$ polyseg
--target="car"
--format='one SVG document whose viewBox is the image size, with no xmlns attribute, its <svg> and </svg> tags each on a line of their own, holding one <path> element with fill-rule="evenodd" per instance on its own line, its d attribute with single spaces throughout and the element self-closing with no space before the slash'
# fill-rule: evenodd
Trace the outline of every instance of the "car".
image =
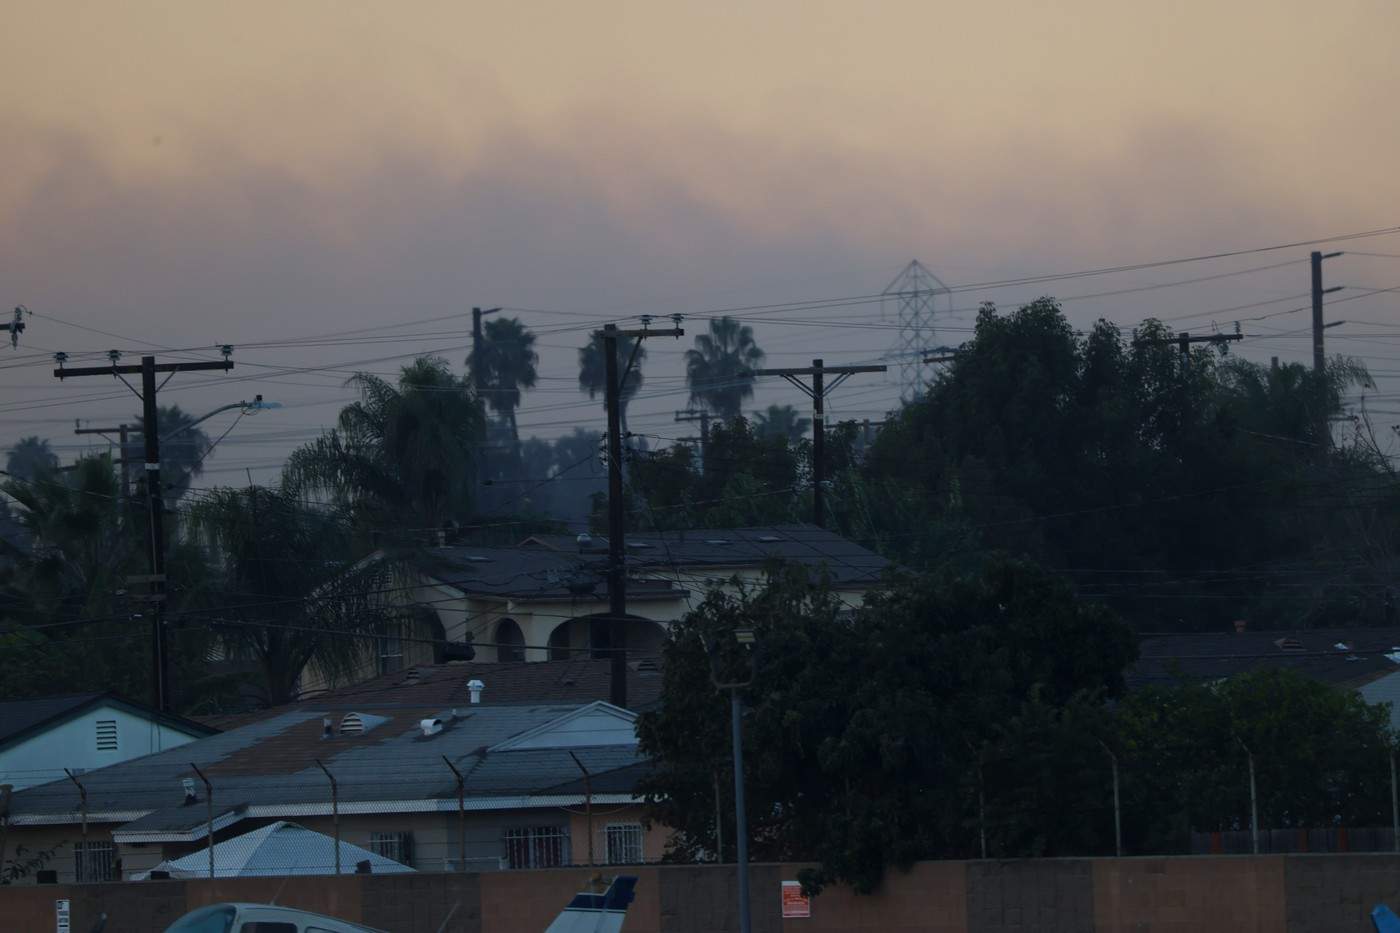
<svg viewBox="0 0 1400 933">
<path fill-rule="evenodd" d="M 297 909 L 267 904 L 243 903 L 219 903 L 200 908 L 182 917 L 166 929 L 165 933 L 385 933 L 367 926 Z M 600 895 L 596 890 L 578 893 L 548 927 L 544 933 L 619 933 L 624 922 L 628 905 L 633 901 L 637 876 L 617 876 Z"/>
</svg>

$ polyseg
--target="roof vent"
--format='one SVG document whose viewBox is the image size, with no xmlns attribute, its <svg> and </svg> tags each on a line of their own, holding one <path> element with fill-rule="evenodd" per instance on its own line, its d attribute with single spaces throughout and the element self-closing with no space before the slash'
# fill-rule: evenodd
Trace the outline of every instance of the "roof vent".
<svg viewBox="0 0 1400 933">
<path fill-rule="evenodd" d="M 182 780 L 182 784 L 185 804 L 191 804 L 198 801 L 194 779 L 187 777 Z"/>
<path fill-rule="evenodd" d="M 323 717 L 322 722 L 322 739 L 330 739 L 333 735 L 331 719 L 328 717 Z"/>
<path fill-rule="evenodd" d="M 714 539 L 705 539 L 703 543 L 713 546 L 727 546 L 732 543 L 726 539 L 712 538 Z"/>
<path fill-rule="evenodd" d="M 586 532 L 577 534 L 576 541 L 577 546 L 580 551 L 585 551 L 591 548 L 593 542 L 590 534 Z"/>
<path fill-rule="evenodd" d="M 464 555 L 463 559 L 472 563 L 480 563 L 493 562 L 492 558 L 480 555 Z"/>
<path fill-rule="evenodd" d="M 757 540 L 764 543 L 776 543 L 783 540 L 781 537 L 773 535 L 759 535 Z"/>
<path fill-rule="evenodd" d="M 443 721 L 439 718 L 426 718 L 419 721 L 423 737 L 430 737 L 441 733 L 443 729 Z"/>
<path fill-rule="evenodd" d="M 1334 644 L 1334 649 L 1338 651 L 1352 651 L 1352 646 L 1345 643 L 1345 642 L 1340 641 Z"/>
<path fill-rule="evenodd" d="M 481 696 L 485 686 L 484 682 L 478 679 L 474 679 L 468 682 L 467 686 L 470 692 L 470 704 L 478 704 L 481 702 Z"/>
<path fill-rule="evenodd" d="M 1303 644 L 1295 638 L 1285 637 L 1277 640 L 1273 643 L 1280 649 L 1286 651 L 1302 651 L 1304 648 Z"/>
<path fill-rule="evenodd" d="M 387 721 L 386 717 L 354 712 L 346 714 L 341 720 L 340 729 L 340 735 L 357 735 L 362 734 Z"/>
<path fill-rule="evenodd" d="M 415 685 L 421 682 L 422 678 L 422 673 L 419 669 L 415 667 L 406 672 L 403 683 L 406 685 Z"/>
</svg>

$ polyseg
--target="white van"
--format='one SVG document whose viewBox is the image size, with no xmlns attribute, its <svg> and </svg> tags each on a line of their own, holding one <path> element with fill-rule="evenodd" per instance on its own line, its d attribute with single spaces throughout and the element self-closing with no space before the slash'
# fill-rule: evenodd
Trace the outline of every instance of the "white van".
<svg viewBox="0 0 1400 933">
<path fill-rule="evenodd" d="M 208 906 L 189 913 L 167 929 L 164 933 L 383 933 L 372 928 L 296 909 L 263 904 L 239 903 L 222 903 Z"/>
</svg>

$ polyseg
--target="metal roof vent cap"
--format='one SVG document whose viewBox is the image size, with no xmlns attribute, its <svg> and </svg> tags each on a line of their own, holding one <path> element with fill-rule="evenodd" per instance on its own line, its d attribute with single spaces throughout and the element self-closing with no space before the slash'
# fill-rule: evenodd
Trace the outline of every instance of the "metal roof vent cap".
<svg viewBox="0 0 1400 933">
<path fill-rule="evenodd" d="M 420 728 L 424 737 L 430 737 L 438 734 L 443 731 L 443 721 L 438 718 L 427 718 L 420 720 Z"/>
<path fill-rule="evenodd" d="M 467 686 L 470 692 L 470 704 L 478 704 L 481 702 L 481 696 L 485 686 L 484 682 L 478 679 L 474 679 L 468 682 Z"/>
<path fill-rule="evenodd" d="M 198 798 L 195 788 L 195 781 L 191 778 L 187 777 L 182 779 L 182 784 L 185 803 L 190 804 L 197 802 Z"/>
<path fill-rule="evenodd" d="M 592 538 L 589 533 L 584 532 L 577 535 L 576 542 L 579 551 L 585 551 L 591 548 L 592 544 Z"/>
</svg>

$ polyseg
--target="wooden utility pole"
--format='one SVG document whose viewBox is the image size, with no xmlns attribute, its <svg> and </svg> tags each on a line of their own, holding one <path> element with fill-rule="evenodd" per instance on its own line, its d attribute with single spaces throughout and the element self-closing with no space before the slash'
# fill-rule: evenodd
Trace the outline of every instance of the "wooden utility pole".
<svg viewBox="0 0 1400 933">
<path fill-rule="evenodd" d="M 122 497 L 124 506 L 130 499 L 130 478 L 127 468 L 128 462 L 126 456 L 130 436 L 133 426 L 123 423 L 114 427 L 92 428 L 84 428 L 77 422 L 74 432 L 75 435 L 99 435 L 111 440 L 110 435 L 115 433 L 119 435 L 119 455 L 117 460 L 121 473 Z"/>
<path fill-rule="evenodd" d="M 675 412 L 675 422 L 680 423 L 699 421 L 700 425 L 700 451 L 702 472 L 708 472 L 708 451 L 710 420 L 710 412 L 705 409 L 689 409 Z"/>
<path fill-rule="evenodd" d="M 140 365 L 117 365 L 120 354 L 115 351 L 110 352 L 111 365 L 65 369 L 66 353 L 55 354 L 59 365 L 52 374 L 61 380 L 72 377 L 111 376 L 120 379 L 143 403 L 145 487 L 147 504 L 147 537 L 150 574 L 146 580 L 150 585 L 150 593 L 145 599 L 151 603 L 153 704 L 159 712 L 170 712 L 172 698 L 163 606 L 165 595 L 165 546 L 163 490 L 160 473 L 158 412 L 157 397 L 159 389 L 178 372 L 231 370 L 234 365 L 231 359 L 232 347 L 222 346 L 223 361 L 166 363 L 157 365 L 155 356 L 142 356 Z M 142 385 L 139 391 L 123 377 L 137 374 L 141 376 Z M 157 373 L 169 374 L 159 387 L 156 382 Z"/>
<path fill-rule="evenodd" d="M 609 323 L 596 335 L 602 338 L 606 370 L 605 404 L 607 413 L 609 486 L 608 503 L 608 530 L 609 552 L 608 574 L 609 616 L 606 622 L 595 619 L 589 627 L 593 658 L 610 657 L 610 703 L 621 708 L 627 707 L 626 628 L 625 508 L 623 495 L 621 417 L 621 400 L 625 380 L 635 362 L 642 339 L 661 336 L 683 337 L 684 331 L 679 327 L 661 330 L 641 329 L 621 330 Z M 620 371 L 617 357 L 619 337 L 630 337 L 635 340 L 631 357 Z"/>
<path fill-rule="evenodd" d="M 482 328 L 482 316 L 501 311 L 500 307 L 485 309 L 478 307 L 472 307 L 472 329 L 471 366 L 473 387 L 479 399 L 485 387 L 480 364 L 480 356 L 484 340 Z"/>
<path fill-rule="evenodd" d="M 883 365 L 857 366 L 825 366 L 822 359 L 814 359 L 811 367 L 763 369 L 756 370 L 754 374 L 762 376 L 770 375 L 782 377 L 805 393 L 813 401 L 813 500 L 814 522 L 818 527 L 825 527 L 824 504 L 825 463 L 824 438 L 824 397 L 855 373 L 885 372 L 888 368 Z M 835 378 L 828 385 L 825 381 L 825 374 L 834 374 Z M 802 380 L 801 376 L 811 376 L 810 386 Z"/>
<path fill-rule="evenodd" d="M 1137 338 L 1131 343 L 1135 347 L 1176 345 L 1183 357 L 1189 356 L 1190 350 L 1190 345 L 1207 343 L 1216 344 L 1222 344 L 1243 339 L 1243 335 L 1237 331 L 1233 333 L 1221 333 L 1193 336 L 1187 332 L 1182 332 L 1170 337 L 1144 338 Z"/>
</svg>

